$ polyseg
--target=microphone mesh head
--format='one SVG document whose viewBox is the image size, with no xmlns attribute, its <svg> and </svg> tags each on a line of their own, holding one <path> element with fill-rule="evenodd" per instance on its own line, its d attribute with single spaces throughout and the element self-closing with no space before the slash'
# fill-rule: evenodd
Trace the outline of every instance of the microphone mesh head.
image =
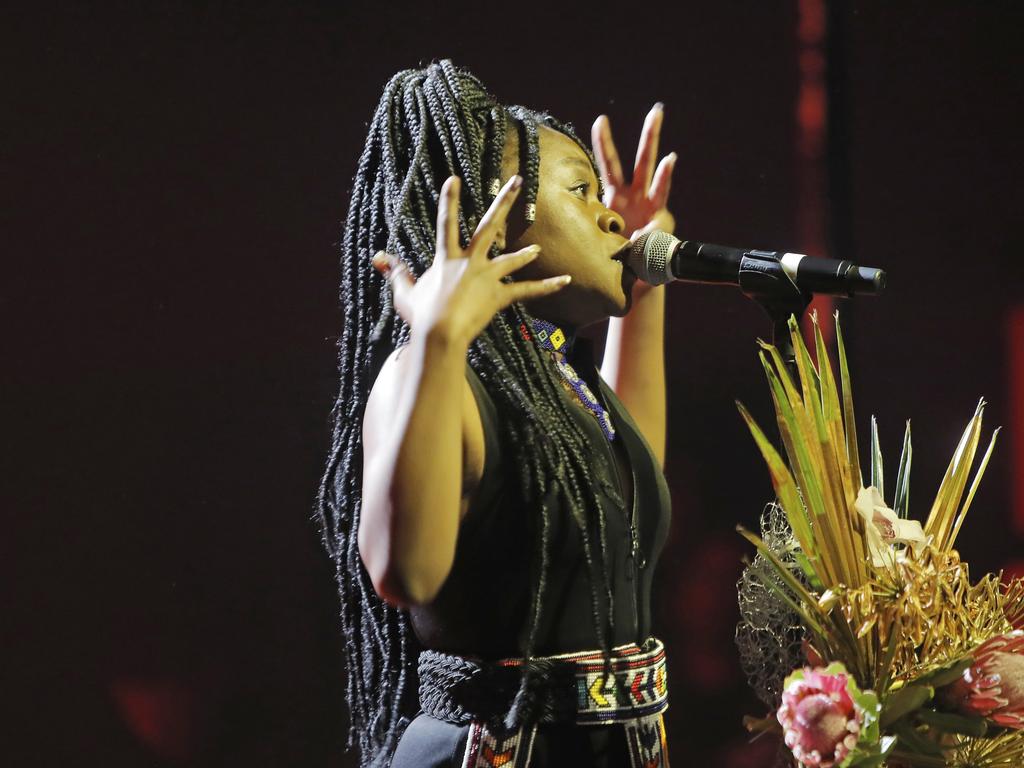
<svg viewBox="0 0 1024 768">
<path fill-rule="evenodd" d="M 675 277 L 671 274 L 669 259 L 675 244 L 679 242 L 677 238 L 667 233 L 655 230 L 639 237 L 632 245 L 628 260 L 629 265 L 639 278 L 652 285 L 659 285 L 672 281 Z"/>
</svg>

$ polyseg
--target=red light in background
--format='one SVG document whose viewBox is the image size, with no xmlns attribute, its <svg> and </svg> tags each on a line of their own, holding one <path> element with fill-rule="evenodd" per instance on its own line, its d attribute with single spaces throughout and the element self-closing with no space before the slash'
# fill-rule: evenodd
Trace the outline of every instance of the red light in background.
<svg viewBox="0 0 1024 768">
<path fill-rule="evenodd" d="M 1010 442 L 1010 465 L 1012 525 L 1018 535 L 1024 536 L 1024 306 L 1019 306 L 1011 310 L 1007 323 L 1007 364 L 1009 375 L 1009 393 L 1010 399 L 1008 411 L 1010 422 L 1006 431 Z"/>
<path fill-rule="evenodd" d="M 193 757 L 197 746 L 194 699 L 193 692 L 180 681 L 173 679 L 121 679 L 111 683 L 111 692 L 118 709 L 127 726 L 140 742 L 161 758 L 174 763 L 186 762 Z"/>
<path fill-rule="evenodd" d="M 827 172 L 824 153 L 827 139 L 828 106 L 825 76 L 825 43 L 826 29 L 824 0 L 800 0 L 798 5 L 797 36 L 799 46 L 798 65 L 798 92 L 796 102 L 796 168 L 797 190 L 796 227 L 799 251 L 814 256 L 823 257 L 828 255 L 825 233 L 825 207 Z M 829 295 L 817 295 L 809 306 L 802 326 L 805 340 L 815 358 L 813 335 L 809 318 L 816 310 L 823 338 L 827 344 L 833 340 L 834 328 L 831 318 L 835 303 Z"/>
</svg>

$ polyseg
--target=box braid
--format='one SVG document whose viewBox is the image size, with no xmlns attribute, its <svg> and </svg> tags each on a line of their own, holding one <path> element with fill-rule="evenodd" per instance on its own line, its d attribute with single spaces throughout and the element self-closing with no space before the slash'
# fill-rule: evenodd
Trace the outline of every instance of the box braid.
<svg viewBox="0 0 1024 768">
<path fill-rule="evenodd" d="M 386 766 L 408 717 L 416 710 L 416 644 L 406 612 L 385 603 L 375 593 L 357 549 L 362 477 L 361 423 L 375 368 L 393 349 L 409 341 L 409 328 L 395 312 L 387 282 L 370 264 L 378 249 L 397 256 L 417 279 L 432 264 L 436 222 L 441 183 L 451 174 L 463 179 L 459 221 L 460 239 L 465 245 L 499 189 L 507 131 L 518 130 L 527 224 L 534 219 L 539 177 L 538 125 L 546 125 L 572 138 L 594 163 L 592 155 L 569 125 L 524 107 L 499 105 L 476 78 L 444 59 L 421 70 L 400 71 L 388 82 L 369 127 L 367 142 L 358 164 L 342 244 L 340 298 L 345 318 L 339 345 L 340 389 L 332 411 L 333 439 L 316 504 L 325 546 L 334 562 L 341 600 L 341 621 L 346 644 L 347 696 L 352 718 L 348 746 L 359 746 L 362 766 Z M 525 658 L 533 656 L 548 571 L 552 516 L 559 507 L 569 508 L 580 531 L 591 582 L 592 613 L 599 640 L 607 658 L 614 627 L 604 514 L 590 478 L 586 440 L 562 395 L 559 375 L 548 355 L 532 338 L 530 316 L 516 303 L 498 314 L 469 348 L 468 361 L 484 383 L 498 408 L 526 508 L 538 510 L 537 519 L 528 521 L 535 545 Z M 526 674 L 509 722 L 530 718 L 527 690 L 537 682 Z"/>
</svg>

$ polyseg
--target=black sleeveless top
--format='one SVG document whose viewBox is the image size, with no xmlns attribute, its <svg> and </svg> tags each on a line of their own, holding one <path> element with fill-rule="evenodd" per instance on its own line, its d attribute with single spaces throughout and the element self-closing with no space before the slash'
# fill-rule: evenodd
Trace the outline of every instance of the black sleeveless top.
<svg viewBox="0 0 1024 768">
<path fill-rule="evenodd" d="M 524 509 L 520 503 L 518 471 L 502 442 L 499 417 L 495 405 L 476 373 L 467 363 L 466 373 L 480 412 L 485 444 L 485 467 L 472 504 L 460 526 L 453 567 L 439 594 L 431 603 L 411 609 L 412 625 L 423 647 L 489 660 L 521 656 L 527 637 L 533 552 L 529 531 L 540 527 L 538 509 Z M 671 508 L 668 487 L 656 458 L 621 402 L 600 378 L 593 362 L 591 342 L 578 338 L 569 357 L 571 364 L 606 406 L 616 430 L 615 446 L 605 438 L 595 418 L 561 390 L 588 439 L 592 457 L 589 467 L 606 518 L 606 554 L 612 588 L 615 632 L 612 645 L 641 641 L 650 635 L 650 599 L 653 569 L 667 537 Z M 589 578 L 597 579 L 601 620 L 606 619 L 599 567 L 599 533 L 595 522 L 589 530 L 594 560 L 589 576 L 582 535 L 570 512 L 551 495 L 550 559 L 535 650 L 540 655 L 599 648 Z M 636 527 L 636 549 L 630 531 Z"/>
</svg>

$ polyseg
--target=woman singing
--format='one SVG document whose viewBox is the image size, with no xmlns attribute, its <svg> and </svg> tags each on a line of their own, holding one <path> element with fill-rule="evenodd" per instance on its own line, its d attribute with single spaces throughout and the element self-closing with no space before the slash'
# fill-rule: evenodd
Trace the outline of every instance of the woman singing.
<svg viewBox="0 0 1024 768">
<path fill-rule="evenodd" d="M 342 603 L 352 735 L 364 766 L 666 766 L 663 712 L 667 704 L 664 651 L 650 632 L 651 574 L 666 537 L 671 506 L 662 469 L 666 430 L 663 349 L 664 290 L 640 282 L 624 262 L 632 234 L 646 228 L 673 229 L 666 202 L 676 155 L 657 160 L 662 111 L 657 104 L 646 119 L 631 181 L 625 180 L 605 116 L 593 124 L 594 157 L 573 130 L 547 114 L 497 103 L 476 78 L 443 60 L 422 70 L 401 71 L 388 82 L 369 129 L 351 196 L 342 249 L 343 334 L 340 340 L 340 390 L 335 406 L 333 444 L 318 497 L 325 544 L 334 559 Z M 600 372 L 579 329 L 611 317 Z"/>
</svg>

